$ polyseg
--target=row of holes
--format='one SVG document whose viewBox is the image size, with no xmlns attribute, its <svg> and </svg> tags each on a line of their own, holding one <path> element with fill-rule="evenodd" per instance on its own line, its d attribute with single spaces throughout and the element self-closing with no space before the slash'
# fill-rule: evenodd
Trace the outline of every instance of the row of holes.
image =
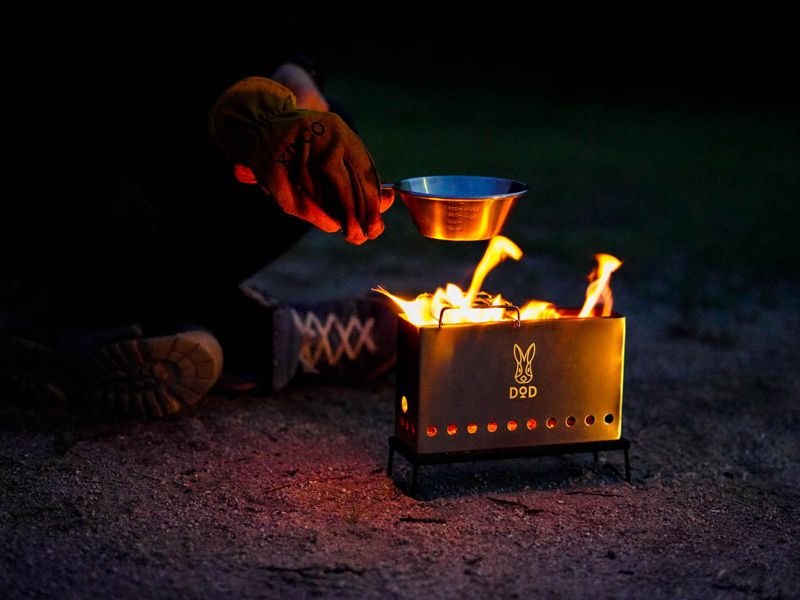
<svg viewBox="0 0 800 600">
<path fill-rule="evenodd" d="M 454 424 L 449 424 L 445 430 L 448 435 L 453 436 L 458 433 L 458 426 Z M 545 423 L 548 429 L 554 429 L 558 424 L 558 420 L 553 417 L 549 417 Z M 527 419 L 526 426 L 528 430 L 533 430 L 537 428 L 538 424 L 535 418 Z M 471 423 L 466 426 L 466 430 L 468 434 L 474 434 L 478 432 L 478 425 L 475 423 Z M 486 430 L 491 433 L 496 432 L 500 426 L 495 422 L 489 422 L 486 426 Z M 518 427 L 518 423 L 514 420 L 510 420 L 505 424 L 508 431 L 515 431 Z M 438 433 L 438 428 L 433 425 L 428 427 L 426 432 L 429 437 L 435 437 Z M 577 421 L 574 416 L 569 416 L 565 421 L 566 427 L 574 427 Z M 584 423 L 589 426 L 593 425 L 595 421 L 594 415 L 587 415 L 584 420 Z M 607 425 L 613 423 L 615 417 L 611 414 L 606 414 L 603 420 Z"/>
</svg>

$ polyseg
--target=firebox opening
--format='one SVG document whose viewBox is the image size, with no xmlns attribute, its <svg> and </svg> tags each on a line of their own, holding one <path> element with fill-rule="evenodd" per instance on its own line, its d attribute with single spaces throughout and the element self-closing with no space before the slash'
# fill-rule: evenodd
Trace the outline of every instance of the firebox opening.
<svg viewBox="0 0 800 600">
<path fill-rule="evenodd" d="M 604 419 L 604 420 L 606 424 L 610 424 L 613 423 L 614 419 L 614 416 L 611 414 L 607 414 Z"/>
<path fill-rule="evenodd" d="M 595 420 L 595 419 L 594 415 L 587 415 L 585 419 L 585 423 L 590 426 L 594 424 Z"/>
<path fill-rule="evenodd" d="M 490 432 L 494 432 L 497 430 L 498 426 L 496 422 L 489 422 L 487 426 L 487 430 Z"/>
<path fill-rule="evenodd" d="M 576 422 L 576 418 L 574 416 L 570 416 L 566 419 L 566 423 L 567 427 L 572 427 L 574 426 Z"/>
<path fill-rule="evenodd" d="M 557 423 L 557 419 L 553 418 L 555 417 L 550 417 L 546 422 L 546 426 L 550 429 L 556 427 Z"/>
</svg>

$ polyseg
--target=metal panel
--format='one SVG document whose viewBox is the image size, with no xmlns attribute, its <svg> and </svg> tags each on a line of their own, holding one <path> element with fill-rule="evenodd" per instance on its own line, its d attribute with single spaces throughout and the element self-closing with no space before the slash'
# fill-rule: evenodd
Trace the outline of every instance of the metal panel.
<svg viewBox="0 0 800 600">
<path fill-rule="evenodd" d="M 611 440 L 620 439 L 625 331 L 625 317 L 614 315 L 610 317 L 574 318 L 522 321 L 519 328 L 508 322 L 417 327 L 401 316 L 398 322 L 398 358 L 395 436 L 419 454 Z M 427 435 L 428 427 L 436 427 L 435 435 Z"/>
</svg>

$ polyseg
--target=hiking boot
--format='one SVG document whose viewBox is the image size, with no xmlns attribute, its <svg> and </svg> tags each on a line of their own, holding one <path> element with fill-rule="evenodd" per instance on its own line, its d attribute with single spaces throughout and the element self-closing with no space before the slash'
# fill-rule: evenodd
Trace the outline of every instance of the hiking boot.
<svg viewBox="0 0 800 600">
<path fill-rule="evenodd" d="M 139 417 L 160 417 L 178 412 L 182 407 L 196 403 L 210 390 L 220 376 L 222 365 L 222 351 L 215 337 L 203 329 L 192 329 L 146 338 L 138 326 L 113 329 L 74 330 L 65 334 L 52 346 L 19 337 L 7 336 L 0 339 L 0 381 L 9 393 L 7 397 L 53 405 L 68 402 L 92 406 L 106 413 Z"/>
<path fill-rule="evenodd" d="M 276 308 L 273 317 L 273 389 L 280 389 L 296 374 L 313 377 L 323 381 L 337 383 L 365 383 L 389 371 L 396 364 L 396 312 L 389 303 L 378 297 L 362 297 L 350 299 L 304 304 L 293 304 Z"/>
<path fill-rule="evenodd" d="M 69 371 L 69 379 L 77 395 L 104 412 L 144 418 L 149 417 L 161 417 L 179 412 L 184 406 L 193 405 L 206 395 L 218 380 L 222 370 L 222 349 L 214 336 L 205 330 L 192 329 L 158 337 L 143 337 L 119 341 L 105 345 L 72 361 Z"/>
</svg>

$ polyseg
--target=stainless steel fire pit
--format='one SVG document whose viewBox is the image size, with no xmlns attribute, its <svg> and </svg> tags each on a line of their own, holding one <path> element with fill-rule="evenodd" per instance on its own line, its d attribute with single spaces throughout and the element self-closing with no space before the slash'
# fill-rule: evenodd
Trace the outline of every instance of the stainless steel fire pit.
<svg viewBox="0 0 800 600">
<path fill-rule="evenodd" d="M 416 326 L 401 314 L 398 319 L 398 357 L 394 437 L 390 441 L 390 458 L 388 470 L 391 475 L 393 450 L 402 453 L 414 466 L 412 494 L 419 465 L 514 456 L 608 450 L 625 450 L 626 478 L 629 478 L 628 441 L 621 438 L 625 318 L 617 313 L 609 317 L 577 318 L 577 311 L 561 310 L 561 318 L 552 319 Z"/>
</svg>

